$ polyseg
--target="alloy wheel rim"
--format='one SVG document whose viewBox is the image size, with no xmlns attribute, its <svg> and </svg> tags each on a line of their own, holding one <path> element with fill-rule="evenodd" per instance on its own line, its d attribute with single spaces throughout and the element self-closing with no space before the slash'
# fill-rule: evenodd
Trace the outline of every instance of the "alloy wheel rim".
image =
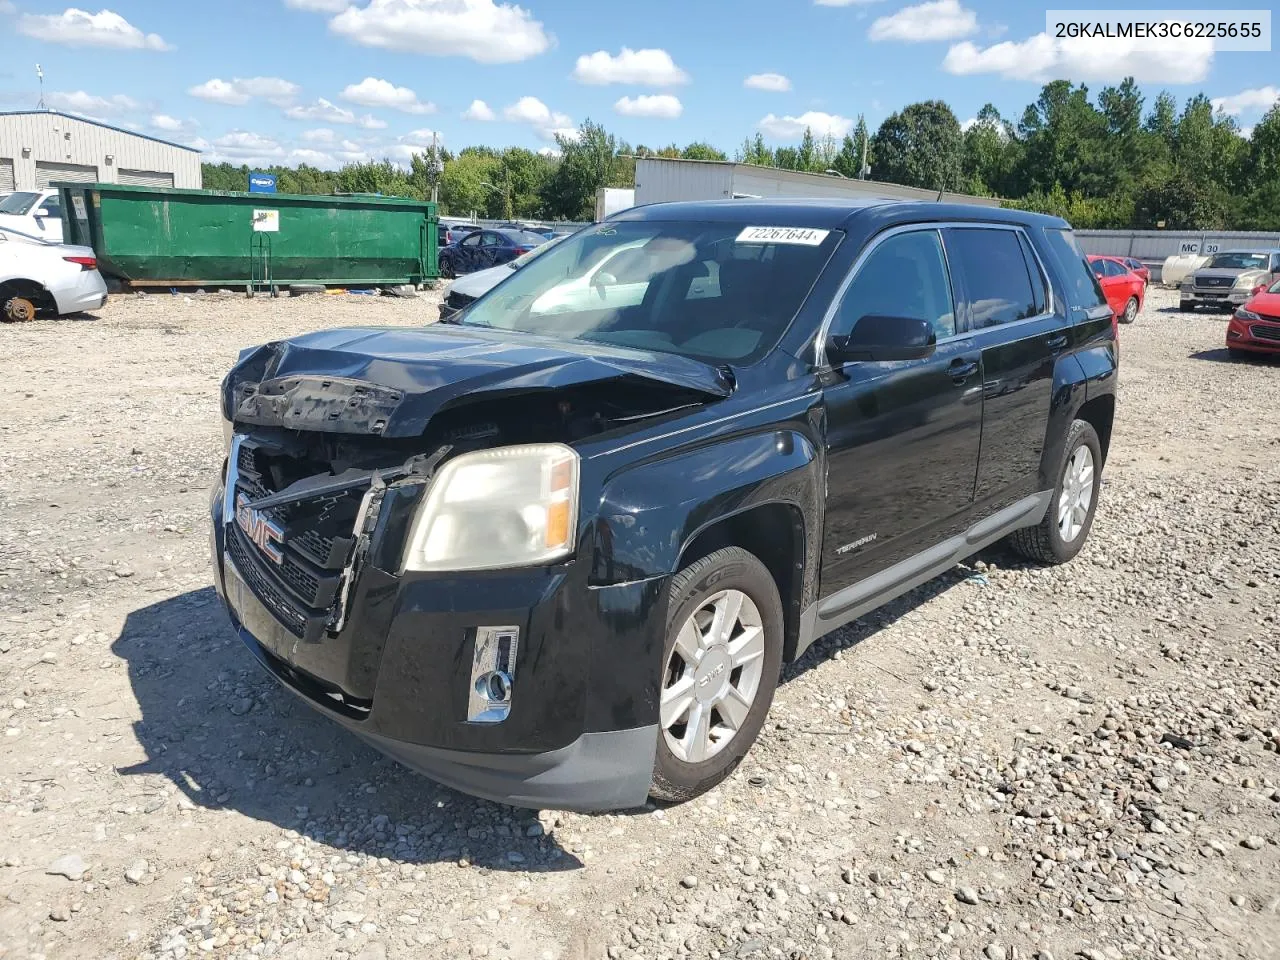
<svg viewBox="0 0 1280 960">
<path fill-rule="evenodd" d="M 1074 451 L 1065 468 L 1058 504 L 1058 528 L 1062 540 L 1067 543 L 1073 542 L 1080 534 L 1088 518 L 1092 503 L 1095 473 L 1092 453 L 1088 445 L 1081 445 Z"/>
<path fill-rule="evenodd" d="M 745 593 L 731 588 L 708 597 L 682 624 L 664 670 L 660 704 L 660 720 L 666 744 L 676 758 L 687 763 L 700 763 L 723 751 L 745 724 L 760 687 L 764 663 L 764 632 L 758 608 Z"/>
<path fill-rule="evenodd" d="M 1126 321 L 1130 322 L 1135 318 L 1138 311 L 1138 305 L 1136 299 L 1130 299 L 1126 306 L 1125 315 Z"/>
</svg>

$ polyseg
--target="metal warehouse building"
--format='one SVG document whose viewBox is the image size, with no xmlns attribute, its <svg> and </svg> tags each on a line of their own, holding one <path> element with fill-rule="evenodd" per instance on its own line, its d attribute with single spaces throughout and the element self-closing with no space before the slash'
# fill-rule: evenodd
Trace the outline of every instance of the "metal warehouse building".
<svg viewBox="0 0 1280 960">
<path fill-rule="evenodd" d="M 51 111 L 0 112 L 0 192 L 40 190 L 53 182 L 98 182 L 199 189 L 202 185 L 200 151 L 84 118 Z"/>
<path fill-rule="evenodd" d="M 893 184 L 728 162 L 653 158 L 637 158 L 635 178 L 635 204 L 644 204 L 668 201 L 688 201 L 718 199 L 792 197 L 831 198 L 870 197 L 909 200 L 937 200 L 938 191 Z M 999 199 L 946 192 L 941 199 L 952 202 L 999 206 Z"/>
</svg>

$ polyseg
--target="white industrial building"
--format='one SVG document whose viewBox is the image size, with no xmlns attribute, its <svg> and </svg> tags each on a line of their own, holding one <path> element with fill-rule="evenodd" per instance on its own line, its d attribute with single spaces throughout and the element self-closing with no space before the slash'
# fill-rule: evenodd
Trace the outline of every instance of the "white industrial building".
<svg viewBox="0 0 1280 960">
<path fill-rule="evenodd" d="M 95 121 L 54 111 L 44 110 L 0 113 L 0 193 L 43 189 L 53 182 L 98 182 L 199 189 L 202 184 L 200 151 Z"/>
<path fill-rule="evenodd" d="M 637 205 L 659 202 L 741 198 L 771 198 L 775 197 L 838 198 L 863 197 L 933 201 L 938 199 L 938 191 L 867 180 L 845 178 L 837 175 L 809 173 L 730 162 L 653 158 L 645 157 L 636 160 L 635 201 Z M 941 199 L 947 202 L 971 203 L 999 207 L 999 199 L 944 192 Z"/>
</svg>

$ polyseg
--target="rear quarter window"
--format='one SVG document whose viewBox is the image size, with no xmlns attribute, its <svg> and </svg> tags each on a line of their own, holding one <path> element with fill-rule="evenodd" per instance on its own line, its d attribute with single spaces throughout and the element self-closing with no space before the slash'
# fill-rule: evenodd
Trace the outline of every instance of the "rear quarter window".
<svg viewBox="0 0 1280 960">
<path fill-rule="evenodd" d="M 1106 304 L 1105 297 L 1092 268 L 1080 249 L 1072 231 L 1068 229 L 1046 228 L 1044 234 L 1052 263 L 1065 287 L 1065 293 L 1069 306 L 1086 309 Z"/>
</svg>

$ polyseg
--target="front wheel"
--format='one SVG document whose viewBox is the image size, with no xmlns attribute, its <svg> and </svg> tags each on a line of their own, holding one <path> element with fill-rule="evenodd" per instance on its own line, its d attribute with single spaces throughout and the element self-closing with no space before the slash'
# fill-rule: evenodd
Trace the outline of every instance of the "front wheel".
<svg viewBox="0 0 1280 960">
<path fill-rule="evenodd" d="M 439 267 L 441 276 L 446 279 L 452 279 L 456 277 L 456 272 L 451 258 L 442 258 L 439 262 Z"/>
<path fill-rule="evenodd" d="M 1096 509 L 1101 479 L 1102 457 L 1099 440 L 1093 427 L 1085 421 L 1075 419 L 1069 429 L 1055 487 L 1046 515 L 1039 525 L 1016 531 L 1008 540 L 1014 550 L 1029 559 L 1048 564 L 1060 564 L 1073 559 L 1080 551 L 1090 531 Z"/>
<path fill-rule="evenodd" d="M 779 676 L 783 641 L 783 614 L 777 587 L 770 572 L 755 556 L 738 547 L 720 549 L 680 571 L 672 581 L 660 684 L 660 730 L 650 794 L 656 799 L 674 802 L 690 800 L 717 785 L 735 769 L 755 741 L 769 709 Z"/>
<path fill-rule="evenodd" d="M 1135 320 L 1139 310 L 1139 302 L 1137 297 L 1130 297 L 1120 318 L 1120 323 L 1130 324 Z"/>
<path fill-rule="evenodd" d="M 1182 300 L 1179 305 L 1180 312 L 1194 312 L 1195 306 L 1194 301 Z"/>
</svg>

